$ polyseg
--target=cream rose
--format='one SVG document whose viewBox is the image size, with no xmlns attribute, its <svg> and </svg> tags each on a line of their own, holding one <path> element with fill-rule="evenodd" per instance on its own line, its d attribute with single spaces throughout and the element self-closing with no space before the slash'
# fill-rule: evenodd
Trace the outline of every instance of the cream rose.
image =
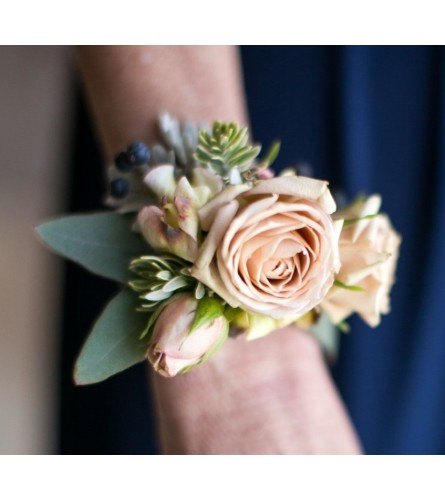
<svg viewBox="0 0 445 500">
<path fill-rule="evenodd" d="M 303 177 L 280 177 L 258 182 L 253 188 L 247 185 L 229 186 L 198 211 L 202 229 L 208 232 L 191 272 L 193 276 L 215 291 L 232 307 L 241 307 L 247 311 L 266 315 L 275 318 L 290 315 L 302 315 L 320 303 L 333 283 L 334 275 L 339 269 L 338 239 L 342 221 L 334 222 L 330 216 L 335 210 L 335 203 L 329 191 L 327 182 Z"/>
<path fill-rule="evenodd" d="M 360 200 L 338 213 L 343 219 L 357 221 L 346 225 L 341 232 L 339 244 L 341 267 L 336 279 L 349 286 L 359 287 L 362 291 L 350 290 L 335 286 L 330 290 L 326 298 L 321 304 L 322 308 L 334 323 L 338 324 L 353 313 L 358 313 L 364 321 L 374 328 L 380 321 L 380 315 L 388 313 L 390 309 L 389 293 L 394 282 L 394 277 L 401 238 L 393 229 L 387 215 L 379 214 L 374 217 L 362 219 L 367 216 L 371 216 L 378 213 L 381 203 L 381 198 L 376 194 L 364 200 Z"/>
</svg>

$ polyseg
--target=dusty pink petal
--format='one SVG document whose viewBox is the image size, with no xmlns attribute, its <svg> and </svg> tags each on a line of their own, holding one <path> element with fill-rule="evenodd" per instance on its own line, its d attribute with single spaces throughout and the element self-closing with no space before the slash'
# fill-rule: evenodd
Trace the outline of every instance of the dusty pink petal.
<svg viewBox="0 0 445 500">
<path fill-rule="evenodd" d="M 172 253 L 186 260 L 193 262 L 197 256 L 198 250 L 197 243 L 185 233 L 183 231 L 173 229 L 163 222 L 163 214 L 162 210 L 154 206 L 149 206 L 142 209 L 138 215 L 138 223 L 143 236 L 152 248 L 156 250 L 165 251 Z"/>
<path fill-rule="evenodd" d="M 169 356 L 161 351 L 155 350 L 147 356 L 147 358 L 157 372 L 165 377 L 174 377 L 183 370 L 191 366 L 195 365 L 200 361 L 201 357 L 187 359 L 181 358 L 177 358 Z"/>
<path fill-rule="evenodd" d="M 194 191 L 186 177 L 182 177 L 178 183 L 174 195 L 174 202 L 178 215 L 178 224 L 181 229 L 193 239 L 197 242 L 197 237 L 199 225 L 198 214 L 197 215 L 198 201 Z"/>
</svg>

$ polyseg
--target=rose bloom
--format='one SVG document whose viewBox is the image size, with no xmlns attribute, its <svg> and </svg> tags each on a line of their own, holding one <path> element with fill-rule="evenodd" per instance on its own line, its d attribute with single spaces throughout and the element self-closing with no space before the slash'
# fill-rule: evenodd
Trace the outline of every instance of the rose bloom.
<svg viewBox="0 0 445 500">
<path fill-rule="evenodd" d="M 401 238 L 393 229 L 387 216 L 383 214 L 366 219 L 358 220 L 354 223 L 344 226 L 340 236 L 339 245 L 341 268 L 336 278 L 344 284 L 359 287 L 363 291 L 354 291 L 335 286 L 330 290 L 326 298 L 321 304 L 322 308 L 334 323 L 338 324 L 353 313 L 358 313 L 364 321 L 374 328 L 380 321 L 380 315 L 388 313 L 390 309 L 389 293 L 394 282 L 394 277 Z M 377 194 L 366 199 L 360 200 L 338 213 L 344 220 L 355 219 L 379 213 L 381 198 Z"/>
<path fill-rule="evenodd" d="M 213 320 L 206 323 L 190 333 L 190 329 L 192 325 L 197 307 L 197 302 L 191 295 L 180 295 L 164 308 L 156 322 L 147 352 L 147 358 L 157 372 L 166 377 L 172 377 L 188 368 L 192 368 L 201 362 L 205 356 L 221 345 L 227 336 L 228 326 L 225 316 L 220 316 Z"/>
<path fill-rule="evenodd" d="M 200 223 L 203 230 L 208 232 L 194 265 L 191 270 L 192 275 L 217 293 L 232 307 L 241 307 L 247 311 L 277 318 L 289 315 L 302 315 L 320 303 L 333 283 L 335 273 L 339 270 L 338 239 L 343 221 L 334 222 L 330 216 L 335 210 L 335 203 L 329 191 L 327 182 L 305 177 L 287 176 L 261 181 L 253 187 L 246 185 L 229 186 L 199 210 Z"/>
</svg>

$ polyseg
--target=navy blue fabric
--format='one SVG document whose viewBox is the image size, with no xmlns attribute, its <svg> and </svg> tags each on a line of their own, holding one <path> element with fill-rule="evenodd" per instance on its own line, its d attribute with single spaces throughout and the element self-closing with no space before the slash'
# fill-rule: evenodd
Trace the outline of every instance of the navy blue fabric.
<svg viewBox="0 0 445 500">
<path fill-rule="evenodd" d="M 284 146 L 277 163 L 278 169 L 302 160 L 311 164 L 315 176 L 332 180 L 333 187 L 343 189 L 349 197 L 361 192 L 383 194 L 383 210 L 390 215 L 394 225 L 403 236 L 397 279 L 392 295 L 392 311 L 374 331 L 358 319 L 351 320 L 352 333 L 342 337 L 340 356 L 334 374 L 367 453 L 402 454 L 441 454 L 445 452 L 445 207 L 445 78 L 445 53 L 443 48 L 433 47 L 243 47 L 242 52 L 249 109 L 255 139 L 266 144 L 279 136 Z"/>
</svg>

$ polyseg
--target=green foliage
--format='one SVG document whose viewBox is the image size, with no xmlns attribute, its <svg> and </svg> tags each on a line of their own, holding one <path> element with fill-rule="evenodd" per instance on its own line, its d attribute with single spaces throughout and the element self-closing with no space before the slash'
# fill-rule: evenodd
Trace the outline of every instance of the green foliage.
<svg viewBox="0 0 445 500">
<path fill-rule="evenodd" d="M 261 162 L 266 168 L 270 166 L 276 159 L 279 153 L 281 146 L 281 142 L 279 141 L 274 141 L 268 150 L 265 156 L 261 161 Z"/>
<path fill-rule="evenodd" d="M 373 214 L 355 218 L 349 219 L 345 219 L 343 223 L 343 227 L 346 227 L 359 222 L 363 220 L 372 219 L 380 215 L 379 213 L 375 213 L 377 214 Z"/>
<path fill-rule="evenodd" d="M 260 151 L 260 145 L 248 145 L 248 127 L 241 127 L 235 123 L 231 123 L 215 122 L 211 132 L 203 131 L 199 132 L 199 141 L 195 155 L 195 159 L 199 165 L 210 170 L 228 180 L 231 175 L 231 171 L 235 169 L 242 173 L 250 167 Z"/>
<path fill-rule="evenodd" d="M 133 260 L 130 264 L 129 268 L 131 272 L 137 274 L 140 278 L 129 281 L 129 286 L 138 294 L 141 301 L 139 310 L 146 311 L 152 311 L 158 308 L 160 303 L 169 299 L 177 293 L 183 293 L 187 291 L 194 291 L 195 298 L 200 299 L 206 294 L 206 290 L 203 284 L 198 281 L 190 275 L 189 268 L 190 264 L 180 258 L 169 255 L 162 256 L 143 256 Z"/>
<path fill-rule="evenodd" d="M 363 292 L 364 290 L 362 287 L 353 285 L 348 285 L 344 283 L 339 280 L 335 279 L 333 285 L 350 291 L 359 292 Z"/>
<path fill-rule="evenodd" d="M 198 301 L 198 307 L 195 313 L 195 317 L 191 326 L 189 334 L 191 334 L 202 326 L 208 323 L 212 323 L 217 318 L 224 315 L 224 311 L 223 306 L 221 301 L 215 298 L 205 297 Z"/>
<path fill-rule="evenodd" d="M 128 262 L 133 258 L 147 252 L 148 246 L 141 236 L 131 231 L 131 218 L 111 212 L 102 212 L 86 215 L 77 215 L 65 217 L 39 225 L 36 230 L 43 241 L 58 253 L 79 264 L 92 272 L 125 284 L 131 277 L 128 267 Z"/>
<path fill-rule="evenodd" d="M 82 349 L 75 366 L 74 377 L 76 384 L 83 385 L 99 382 L 144 360 L 148 342 L 143 342 L 138 339 L 140 332 L 144 329 L 148 315 L 136 313 L 137 297 L 130 289 L 125 289 L 116 296 L 108 305 L 95 324 L 89 336 Z"/>
<path fill-rule="evenodd" d="M 188 122 L 181 124 L 178 120 L 167 113 L 162 113 L 159 118 L 159 130 L 164 146 L 160 145 L 155 146 L 154 153 L 154 164 L 169 163 L 184 168 L 191 166 L 194 162 L 194 154 L 197 148 L 199 131 L 206 127 Z"/>
<path fill-rule="evenodd" d="M 315 324 L 310 329 L 319 342 L 322 349 L 329 361 L 333 362 L 337 359 L 338 355 L 340 339 L 339 330 L 329 319 L 327 315 L 321 314 Z"/>
</svg>

